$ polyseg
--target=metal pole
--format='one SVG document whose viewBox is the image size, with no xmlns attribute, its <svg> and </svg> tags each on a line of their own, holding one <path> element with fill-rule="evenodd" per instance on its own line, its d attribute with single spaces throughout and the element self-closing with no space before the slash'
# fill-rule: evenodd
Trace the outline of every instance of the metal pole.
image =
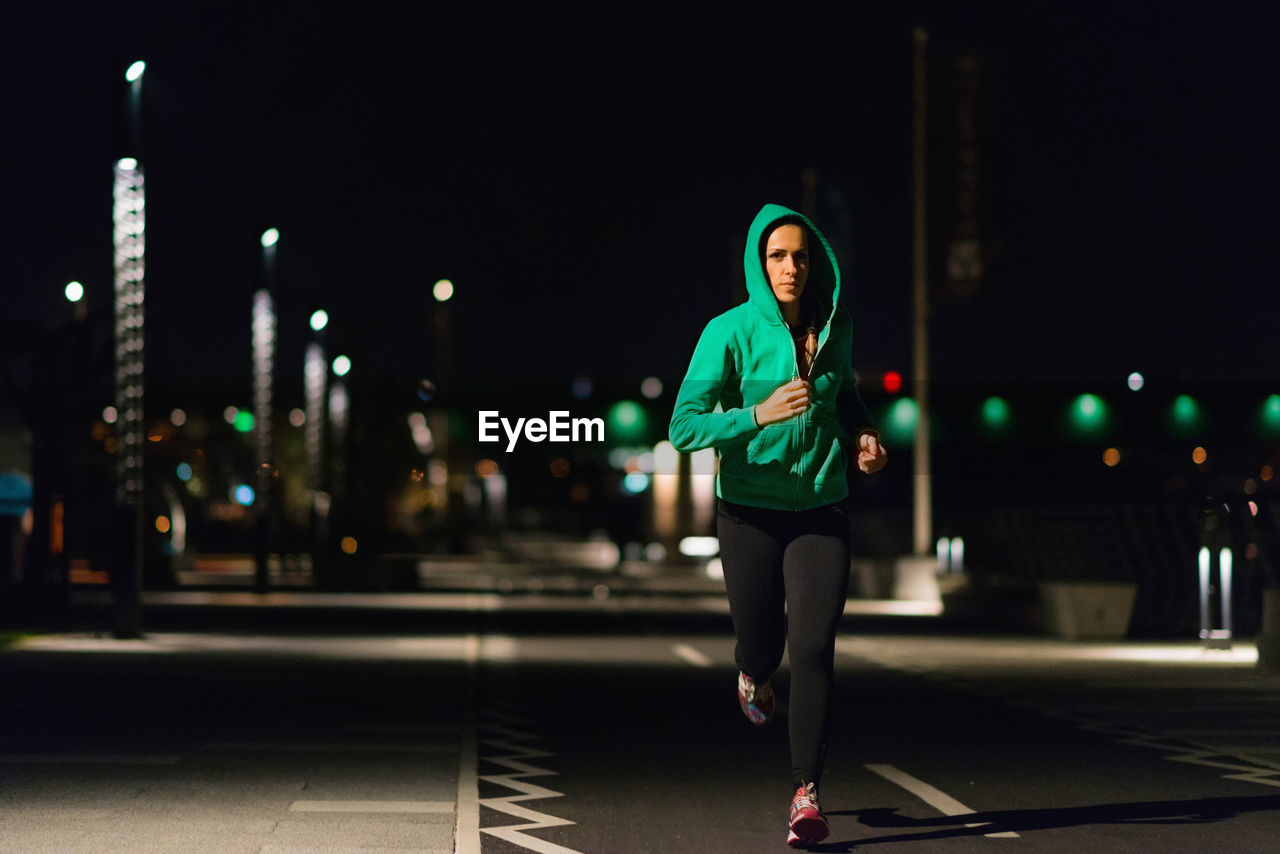
<svg viewBox="0 0 1280 854">
<path fill-rule="evenodd" d="M 923 556 L 928 554 L 933 544 L 929 420 L 928 312 L 927 275 L 927 200 L 926 196 L 927 140 L 927 31 L 918 27 L 914 32 L 915 55 L 914 70 L 914 177 L 913 185 L 914 219 L 913 341 L 914 394 L 917 411 L 917 421 L 914 439 L 914 502 L 914 554 Z"/>
</svg>

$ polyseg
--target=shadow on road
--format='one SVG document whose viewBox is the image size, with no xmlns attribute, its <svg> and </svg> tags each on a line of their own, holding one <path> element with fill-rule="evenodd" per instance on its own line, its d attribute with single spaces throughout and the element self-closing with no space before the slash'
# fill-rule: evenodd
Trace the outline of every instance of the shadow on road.
<svg viewBox="0 0 1280 854">
<path fill-rule="evenodd" d="M 809 851 L 844 852 L 873 843 L 887 843 L 974 836 L 1006 831 L 1030 831 L 1113 823 L 1179 825 L 1213 822 L 1235 817 L 1243 813 L 1280 810 L 1280 794 L 1254 797 L 1232 797 L 1171 801 L 1156 801 L 1054 808 L 975 812 L 958 816 L 918 819 L 896 815 L 896 808 L 870 808 L 841 811 L 828 811 L 828 815 L 854 815 L 864 825 L 874 828 L 902 828 L 917 831 L 815 845 Z"/>
</svg>

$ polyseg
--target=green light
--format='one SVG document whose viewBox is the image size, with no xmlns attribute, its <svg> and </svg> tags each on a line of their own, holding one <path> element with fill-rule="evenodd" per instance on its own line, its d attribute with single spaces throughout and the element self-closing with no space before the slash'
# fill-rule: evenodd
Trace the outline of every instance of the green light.
<svg viewBox="0 0 1280 854">
<path fill-rule="evenodd" d="M 1086 393 L 1077 397 L 1070 409 L 1070 419 L 1072 426 L 1077 433 L 1085 434 L 1097 432 L 1105 425 L 1107 418 L 1106 404 L 1102 399 L 1093 394 Z"/>
<path fill-rule="evenodd" d="M 1174 401 L 1171 408 L 1171 415 L 1175 428 L 1183 431 L 1194 429 L 1200 421 L 1200 408 L 1198 402 L 1189 395 L 1184 394 L 1178 396 Z"/>
<path fill-rule="evenodd" d="M 896 400 L 889 408 L 885 423 L 885 432 L 888 439 L 897 442 L 910 442 L 914 435 L 918 419 L 918 407 L 912 398 L 907 397 Z"/>
<path fill-rule="evenodd" d="M 1264 429 L 1271 433 L 1280 433 L 1280 395 L 1274 394 L 1268 397 L 1264 403 L 1262 410 L 1262 420 Z"/>
<path fill-rule="evenodd" d="M 646 414 L 642 407 L 634 401 L 626 400 L 617 403 L 609 410 L 608 417 L 609 432 L 612 438 L 621 441 L 636 441 L 644 438 L 648 426 Z"/>
<path fill-rule="evenodd" d="M 1008 427 L 1010 419 L 1010 410 L 1008 404 L 1002 397 L 992 396 L 985 401 L 982 408 L 982 419 L 985 427 L 992 431 L 1001 431 Z"/>
<path fill-rule="evenodd" d="M 254 428 L 255 420 L 253 413 L 242 410 L 237 412 L 232 423 L 233 428 L 238 432 L 245 433 L 251 432 Z"/>
</svg>

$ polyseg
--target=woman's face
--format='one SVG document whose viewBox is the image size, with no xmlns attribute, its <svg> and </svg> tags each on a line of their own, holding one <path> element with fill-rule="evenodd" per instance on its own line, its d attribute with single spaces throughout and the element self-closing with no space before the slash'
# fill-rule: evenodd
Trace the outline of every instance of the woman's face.
<svg viewBox="0 0 1280 854">
<path fill-rule="evenodd" d="M 765 268 L 768 280 L 774 294 L 779 303 L 798 302 L 804 290 L 809 270 L 809 255 L 805 231 L 799 225 L 785 224 L 775 229 L 768 237 L 765 253 Z"/>
</svg>

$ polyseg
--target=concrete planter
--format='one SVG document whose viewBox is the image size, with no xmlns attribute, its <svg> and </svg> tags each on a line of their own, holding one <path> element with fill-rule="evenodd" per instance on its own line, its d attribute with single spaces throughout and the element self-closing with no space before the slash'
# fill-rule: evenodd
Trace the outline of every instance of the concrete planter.
<svg viewBox="0 0 1280 854">
<path fill-rule="evenodd" d="M 1122 639 L 1127 636 L 1137 591 L 1136 584 L 1121 582 L 1083 581 L 1040 582 L 1039 589 L 1044 625 L 1049 632 L 1063 639 Z"/>
</svg>

